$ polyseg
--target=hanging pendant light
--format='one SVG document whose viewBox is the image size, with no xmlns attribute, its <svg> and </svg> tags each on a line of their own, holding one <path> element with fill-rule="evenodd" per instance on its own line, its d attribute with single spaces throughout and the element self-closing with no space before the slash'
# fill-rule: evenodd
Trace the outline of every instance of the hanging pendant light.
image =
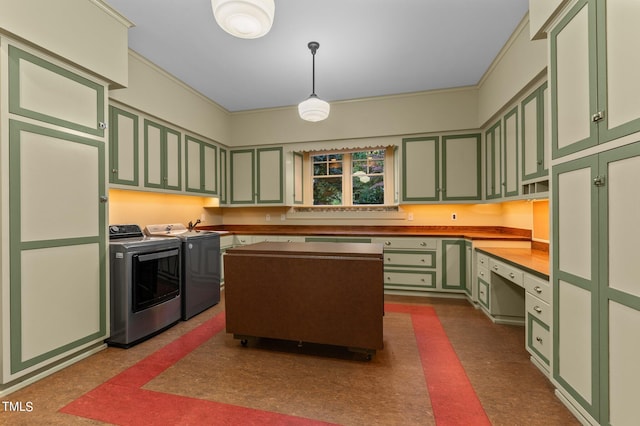
<svg viewBox="0 0 640 426">
<path fill-rule="evenodd" d="M 248 39 L 258 38 L 264 36 L 271 28 L 273 22 L 275 9 L 274 0 L 211 0 L 214 16 L 217 22 L 223 30 L 236 37 Z"/>
<path fill-rule="evenodd" d="M 315 93 L 315 54 L 319 46 L 319 42 L 308 42 L 308 47 L 311 51 L 312 55 L 312 93 L 309 98 L 299 104 L 298 107 L 299 114 L 301 118 L 307 121 L 316 122 L 321 121 L 327 118 L 330 111 L 330 107 L 329 103 L 317 97 Z"/>
</svg>

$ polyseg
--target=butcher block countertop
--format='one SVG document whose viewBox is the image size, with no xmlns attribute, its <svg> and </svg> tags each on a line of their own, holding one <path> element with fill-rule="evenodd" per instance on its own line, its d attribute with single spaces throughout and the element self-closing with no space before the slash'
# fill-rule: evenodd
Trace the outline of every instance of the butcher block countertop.
<svg viewBox="0 0 640 426">
<path fill-rule="evenodd" d="M 292 225 L 220 225 L 218 226 L 202 226 L 197 228 L 216 231 L 225 231 L 232 234 L 255 235 L 279 235 L 330 236 L 341 236 L 348 237 L 358 236 L 381 237 L 407 237 L 464 238 L 474 240 L 531 241 L 531 231 L 523 229 L 502 227 L 466 226 L 364 226 Z"/>
<path fill-rule="evenodd" d="M 545 279 L 549 279 L 549 255 L 548 251 L 524 248 L 514 248 L 486 247 L 481 248 L 477 248 L 478 251 L 500 259 L 515 266 L 528 271 Z"/>
</svg>

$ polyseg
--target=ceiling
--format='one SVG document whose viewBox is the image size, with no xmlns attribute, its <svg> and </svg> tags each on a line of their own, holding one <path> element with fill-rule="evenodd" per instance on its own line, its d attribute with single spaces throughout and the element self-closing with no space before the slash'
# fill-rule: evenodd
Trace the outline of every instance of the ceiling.
<svg viewBox="0 0 640 426">
<path fill-rule="evenodd" d="M 476 85 L 527 12 L 529 0 L 275 0 L 275 18 L 271 31 L 263 38 L 248 40 L 236 38 L 220 29 L 213 17 L 210 0 L 104 0 L 136 25 L 129 30 L 130 48 L 231 112 L 255 109 L 296 105 L 312 93 L 312 57 L 307 45 L 310 40 L 321 43 L 316 55 L 316 94 L 325 101 L 335 101 Z"/>
</svg>

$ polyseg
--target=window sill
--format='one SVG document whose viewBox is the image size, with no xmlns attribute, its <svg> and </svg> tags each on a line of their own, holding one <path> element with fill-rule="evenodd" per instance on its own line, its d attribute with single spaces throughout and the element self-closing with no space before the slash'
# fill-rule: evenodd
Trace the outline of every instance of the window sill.
<svg viewBox="0 0 640 426">
<path fill-rule="evenodd" d="M 288 220 L 315 220 L 313 219 L 342 220 L 351 219 L 356 220 L 367 219 L 390 220 L 406 220 L 406 214 L 397 205 L 387 206 L 309 206 L 291 207 L 286 216 Z"/>
</svg>

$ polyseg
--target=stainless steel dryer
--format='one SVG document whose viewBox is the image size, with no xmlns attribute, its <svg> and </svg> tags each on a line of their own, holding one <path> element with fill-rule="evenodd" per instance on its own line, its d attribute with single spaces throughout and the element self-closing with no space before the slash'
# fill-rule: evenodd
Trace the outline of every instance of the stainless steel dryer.
<svg viewBox="0 0 640 426">
<path fill-rule="evenodd" d="M 110 243 L 110 319 L 111 331 L 107 343 L 114 346 L 129 347 L 166 329 L 178 322 L 181 316 L 181 241 L 177 238 L 162 238 L 145 236 L 138 225 L 109 225 Z"/>
<path fill-rule="evenodd" d="M 182 243 L 182 319 L 187 320 L 220 302 L 220 235 L 213 231 L 197 230 L 191 225 L 188 229 L 185 225 L 178 223 L 171 224 L 147 225 L 144 232 L 149 236 L 164 237 L 178 237 Z"/>
</svg>

